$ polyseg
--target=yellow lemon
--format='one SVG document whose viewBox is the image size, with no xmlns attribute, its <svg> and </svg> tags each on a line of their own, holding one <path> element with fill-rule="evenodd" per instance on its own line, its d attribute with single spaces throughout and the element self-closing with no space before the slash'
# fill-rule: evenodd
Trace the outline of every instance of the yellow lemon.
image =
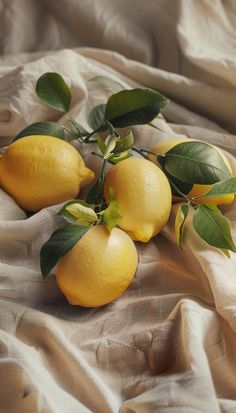
<svg viewBox="0 0 236 413">
<path fill-rule="evenodd" d="M 191 190 L 188 195 L 191 197 L 202 197 L 196 201 L 200 204 L 206 203 L 207 204 L 221 205 L 222 204 L 231 204 L 234 200 L 234 194 L 229 194 L 211 198 L 207 198 L 202 195 L 206 194 L 212 187 L 212 185 L 206 185 L 194 184 Z M 165 153 L 178 144 L 184 142 L 196 141 L 194 139 L 190 139 L 183 137 L 181 138 L 175 138 L 161 142 L 154 147 L 151 152 L 159 154 L 163 154 Z M 232 175 L 232 170 L 230 165 L 227 159 L 224 154 L 220 149 L 213 145 L 211 145 L 219 152 L 230 172 Z M 156 157 L 150 154 L 148 157 L 152 162 L 157 163 Z M 180 199 L 177 197 L 173 197 L 174 202 L 175 201 Z"/>
<path fill-rule="evenodd" d="M 114 300 L 126 290 L 133 278 L 137 269 L 138 259 L 137 251 L 131 238 L 123 231 L 118 228 L 113 228 L 110 233 L 104 225 L 97 225 L 90 228 L 88 231 L 77 243 L 59 262 L 56 272 L 56 280 L 59 287 L 70 303 L 88 307 L 95 307 L 104 305 Z"/>
<path fill-rule="evenodd" d="M 171 191 L 169 183 L 165 175 L 160 168 L 155 165 L 151 162 L 145 159 L 131 157 L 111 167 L 105 179 L 104 191 L 104 195 L 107 202 L 109 201 L 109 188 L 113 187 L 115 195 L 115 200 L 119 202 L 120 206 L 120 211 L 122 218 L 119 225 L 125 231 L 130 234 L 133 239 L 138 241 L 147 242 L 154 236 L 159 233 L 167 222 L 169 217 L 171 206 Z"/>
<path fill-rule="evenodd" d="M 78 151 L 70 144 L 56 137 L 36 135 L 22 138 L 11 144 L 6 150 L 0 159 L 0 182 L 1 186 L 23 209 L 31 211 L 37 211 L 45 207 L 55 204 L 61 203 L 77 196 L 81 187 L 91 182 L 94 178 L 94 173 L 86 167 L 82 158 Z"/>
</svg>

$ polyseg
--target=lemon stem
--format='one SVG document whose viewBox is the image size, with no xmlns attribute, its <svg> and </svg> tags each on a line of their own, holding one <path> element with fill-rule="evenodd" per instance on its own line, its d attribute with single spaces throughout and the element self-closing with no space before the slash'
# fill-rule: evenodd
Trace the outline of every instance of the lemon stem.
<svg viewBox="0 0 236 413">
<path fill-rule="evenodd" d="M 194 200 L 198 198 L 194 197 L 196 198 L 189 197 L 180 190 L 177 185 L 173 182 L 169 176 L 167 176 L 167 178 L 169 181 L 171 185 L 181 196 L 185 198 L 188 203 L 193 203 L 197 205 L 200 205 Z M 164 169 L 162 168 L 161 168 L 162 170 Z M 164 171 L 163 171 L 164 173 L 166 172 Z"/>
<path fill-rule="evenodd" d="M 101 170 L 99 179 L 102 179 L 104 183 L 104 177 L 105 169 L 107 161 L 107 159 L 103 159 L 103 162 Z M 98 208 L 98 212 L 101 212 L 103 205 L 103 198 L 102 201 L 99 207 Z M 102 193 L 103 191 L 103 184 L 102 186 Z"/>
<path fill-rule="evenodd" d="M 144 154 L 150 154 L 156 157 L 158 156 L 163 157 L 166 155 L 162 154 L 158 154 L 153 152 L 146 149 L 140 148 L 138 148 L 134 146 L 133 145 L 132 150 L 140 154 L 145 158 L 146 158 L 146 155 Z"/>
<path fill-rule="evenodd" d="M 102 159 L 104 159 L 102 155 L 96 152 L 92 151 L 91 154 L 98 157 Z M 90 142 L 89 141 L 89 143 L 90 143 Z"/>
<path fill-rule="evenodd" d="M 189 197 L 181 191 L 169 177 L 168 178 L 168 179 L 171 185 L 180 195 L 186 199 L 186 201 L 190 202 L 191 201 L 192 203 L 193 199 L 190 197 Z"/>
<path fill-rule="evenodd" d="M 133 146 L 132 149 L 134 152 L 138 153 L 145 158 L 146 158 L 146 156 L 143 152 L 145 151 L 141 150 L 143 149 L 137 148 Z"/>
<path fill-rule="evenodd" d="M 106 162 L 107 164 L 107 159 L 104 159 L 103 162 L 100 175 L 103 176 L 105 170 Z"/>
<path fill-rule="evenodd" d="M 94 130 L 86 136 L 86 138 L 82 141 L 85 143 L 90 143 L 90 138 L 95 134 L 99 132 L 105 125 L 104 124 L 98 128 Z"/>
<path fill-rule="evenodd" d="M 117 137 L 119 137 L 119 134 L 114 127 L 108 120 L 106 123 L 106 124 L 108 127 L 110 131 L 111 136 L 113 134 Z"/>
</svg>

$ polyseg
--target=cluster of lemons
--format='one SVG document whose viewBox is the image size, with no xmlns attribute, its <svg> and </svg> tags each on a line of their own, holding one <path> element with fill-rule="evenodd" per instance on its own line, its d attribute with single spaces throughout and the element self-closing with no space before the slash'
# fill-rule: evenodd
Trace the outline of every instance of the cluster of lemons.
<svg viewBox="0 0 236 413">
<path fill-rule="evenodd" d="M 149 159 L 138 158 L 133 156 L 118 163 L 110 168 L 105 178 L 104 189 L 104 198 L 109 204 L 109 187 L 114 189 L 115 199 L 119 204 L 122 218 L 119 224 L 119 228 L 114 228 L 110 231 L 103 225 L 93 225 L 77 243 L 59 262 L 56 272 L 56 279 L 59 287 L 65 295 L 70 303 L 91 307 L 107 304 L 122 294 L 128 286 L 136 273 L 138 257 L 134 241 L 148 242 L 151 238 L 158 234 L 167 223 L 173 202 L 170 185 L 166 176 L 159 167 L 155 155 L 149 155 Z M 90 183 L 96 178 L 94 172 L 87 168 L 81 155 L 72 145 L 56 137 L 39 135 L 24 137 L 12 143 L 0 158 L 0 185 L 24 210 L 36 212 L 45 207 L 76 198 L 81 188 Z M 208 185 L 194 185 L 189 195 L 193 197 L 200 196 L 199 203 L 227 204 L 232 202 L 235 197 L 231 194 L 216 198 L 204 199 L 204 195 L 212 187 Z M 152 153 L 163 154 L 187 138 L 168 140 L 160 143 L 152 149 Z M 229 164 L 223 153 L 220 152 L 228 168 L 232 172 Z"/>
</svg>

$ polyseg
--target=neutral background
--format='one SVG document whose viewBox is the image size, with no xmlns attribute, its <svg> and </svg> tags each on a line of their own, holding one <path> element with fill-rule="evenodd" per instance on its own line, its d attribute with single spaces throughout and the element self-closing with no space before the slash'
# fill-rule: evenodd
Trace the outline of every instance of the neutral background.
<svg viewBox="0 0 236 413">
<path fill-rule="evenodd" d="M 8 195 L 0 190 L 0 413 L 76 413 L 81 412 L 110 413 L 193 413 L 231 413 L 236 411 L 236 336 L 236 280 L 236 259 L 234 254 L 228 259 L 222 254 L 201 241 L 192 228 L 191 220 L 187 221 L 184 254 L 178 251 L 175 241 L 173 226 L 176 210 L 174 206 L 169 224 L 159 236 L 147 245 L 137 244 L 140 259 L 138 272 L 131 286 L 122 297 L 109 305 L 99 309 L 85 309 L 69 305 L 57 288 L 54 277 L 45 282 L 41 277 L 39 269 L 39 250 L 52 232 L 64 223 L 56 214 L 60 206 L 49 207 L 27 219 L 25 214 Z M 171 100 L 163 112 L 164 120 L 158 121 L 163 133 L 145 127 L 133 128 L 137 144 L 151 148 L 156 142 L 178 135 L 201 139 L 224 148 L 235 173 L 236 133 L 235 103 L 236 99 L 236 2 L 228 0 L 150 0 L 144 4 L 141 0 L 124 1 L 68 0 L 0 0 L 0 137 L 2 146 L 29 123 L 49 119 L 63 121 L 54 110 L 50 110 L 37 99 L 34 89 L 37 78 L 46 71 L 58 71 L 72 88 L 74 99 L 71 113 L 86 126 L 88 111 L 98 103 L 103 103 L 112 92 L 108 85 L 87 81 L 97 75 L 108 76 L 128 87 L 147 85 L 165 94 Z M 232 232 L 236 241 L 236 203 L 223 209 L 232 222 Z M 100 165 L 90 153 L 91 148 L 80 148 L 88 164 L 96 170 Z"/>
</svg>

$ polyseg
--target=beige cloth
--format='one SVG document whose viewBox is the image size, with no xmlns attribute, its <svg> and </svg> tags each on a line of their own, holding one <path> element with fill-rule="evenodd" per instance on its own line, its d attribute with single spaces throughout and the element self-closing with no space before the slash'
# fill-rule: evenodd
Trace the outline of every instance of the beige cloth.
<svg viewBox="0 0 236 413">
<path fill-rule="evenodd" d="M 56 214 L 60 206 L 47 208 L 28 218 L 9 196 L 0 190 L 0 413 L 193 413 L 236 413 L 236 255 L 231 253 L 231 260 L 204 243 L 187 222 L 186 239 L 183 254 L 177 249 L 173 230 L 174 206 L 169 224 L 159 236 L 147 245 L 137 244 L 139 255 L 139 268 L 133 283 L 122 297 L 103 308 L 87 309 L 69 305 L 57 288 L 54 276 L 46 281 L 42 280 L 39 268 L 39 251 L 54 229 L 64 224 Z M 179 134 L 201 139 L 218 145 L 225 150 L 236 173 L 236 138 L 226 130 L 236 131 L 235 104 L 236 99 L 235 80 L 236 73 L 234 15 L 235 1 L 150 1 L 144 11 L 143 1 L 133 0 L 127 7 L 127 2 L 55 0 L 37 2 L 22 0 L 20 10 L 17 1 L 1 2 L 3 30 L 1 34 L 2 51 L 10 53 L 40 49 L 57 48 L 61 45 L 68 46 L 85 45 L 112 48 L 128 56 L 148 64 L 137 63 L 113 52 L 91 48 L 44 53 L 14 55 L 1 58 L 0 75 L 0 134 L 2 145 L 28 123 L 48 119 L 63 121 L 56 112 L 47 108 L 35 95 L 34 88 L 37 78 L 46 71 L 58 71 L 72 87 L 74 99 L 71 113 L 82 123 L 86 125 L 87 114 L 94 105 L 104 102 L 111 91 L 108 87 L 88 80 L 97 75 L 109 76 L 127 86 L 147 85 L 161 91 L 172 99 L 163 112 L 166 120 L 158 121 L 164 132 L 159 132 L 147 127 L 133 128 L 137 145 L 149 148 L 157 142 Z M 233 222 L 233 237 L 236 242 L 236 203 L 224 209 L 226 214 Z M 45 37 L 37 36 L 39 25 L 35 25 L 43 6 L 49 9 L 42 27 Z M 96 170 L 100 162 L 93 157 L 90 147 L 81 148 L 88 164 Z M 149 65 L 159 65 L 165 71 Z M 8 42 L 3 41 L 8 33 Z"/>
</svg>

